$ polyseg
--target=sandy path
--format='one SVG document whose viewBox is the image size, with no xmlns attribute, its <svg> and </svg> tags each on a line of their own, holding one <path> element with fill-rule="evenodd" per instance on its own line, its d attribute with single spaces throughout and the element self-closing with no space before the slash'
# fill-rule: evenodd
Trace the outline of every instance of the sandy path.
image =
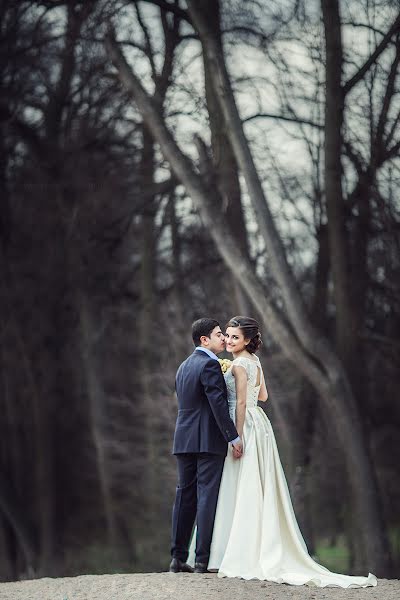
<svg viewBox="0 0 400 600">
<path fill-rule="evenodd" d="M 142 574 L 88 575 L 68 578 L 46 578 L 34 580 L 5 583 L 0 583 L 0 600 L 204 600 L 285 600 L 289 598 L 295 600 L 379 600 L 400 600 L 400 580 L 380 580 L 376 588 L 357 589 L 317 588 L 313 587 L 281 585 L 258 581 L 245 581 L 237 579 L 220 579 L 214 574 L 195 575 L 189 574 L 151 573 L 153 574 Z"/>
</svg>

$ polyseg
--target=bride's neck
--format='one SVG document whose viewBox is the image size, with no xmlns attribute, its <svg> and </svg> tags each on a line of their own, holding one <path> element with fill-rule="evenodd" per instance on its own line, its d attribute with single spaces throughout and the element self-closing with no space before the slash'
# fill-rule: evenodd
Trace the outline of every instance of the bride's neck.
<svg viewBox="0 0 400 600">
<path fill-rule="evenodd" d="M 251 358 L 252 355 L 246 350 L 243 350 L 237 353 L 232 353 L 234 359 L 240 357 L 244 357 Z"/>
</svg>

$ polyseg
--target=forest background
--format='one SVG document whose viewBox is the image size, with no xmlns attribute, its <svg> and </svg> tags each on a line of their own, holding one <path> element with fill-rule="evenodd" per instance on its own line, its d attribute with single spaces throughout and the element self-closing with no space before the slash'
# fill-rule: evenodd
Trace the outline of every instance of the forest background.
<svg viewBox="0 0 400 600">
<path fill-rule="evenodd" d="M 208 314 L 225 323 L 232 315 L 245 314 L 258 318 L 265 343 L 261 356 L 270 395 L 266 411 L 274 427 L 298 519 L 309 550 L 322 563 L 336 570 L 390 577 L 400 568 L 400 485 L 398 464 L 400 443 L 400 292 L 399 112 L 400 15 L 397 0 L 187 0 L 24 0 L 0 1 L 1 30 L 0 167 L 0 580 L 85 573 L 159 571 L 168 566 L 170 519 L 175 487 L 175 463 L 170 451 L 176 412 L 174 377 L 177 366 L 191 351 L 190 322 Z"/>
</svg>

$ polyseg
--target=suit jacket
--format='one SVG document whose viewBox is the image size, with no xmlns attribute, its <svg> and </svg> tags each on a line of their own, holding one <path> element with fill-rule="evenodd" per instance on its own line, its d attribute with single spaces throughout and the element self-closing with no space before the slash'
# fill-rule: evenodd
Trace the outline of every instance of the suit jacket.
<svg viewBox="0 0 400 600">
<path fill-rule="evenodd" d="M 176 375 L 176 389 L 178 401 L 178 414 L 175 431 L 173 450 L 173 454 L 206 452 L 214 454 L 226 455 L 228 442 L 238 437 L 237 431 L 234 424 L 229 415 L 226 385 L 219 363 L 200 350 L 195 350 L 180 366 Z"/>
</svg>

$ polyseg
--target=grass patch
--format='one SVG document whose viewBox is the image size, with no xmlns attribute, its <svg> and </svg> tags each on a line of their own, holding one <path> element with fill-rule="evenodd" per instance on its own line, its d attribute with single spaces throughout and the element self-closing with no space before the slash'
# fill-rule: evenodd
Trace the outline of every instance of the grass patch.
<svg viewBox="0 0 400 600">
<path fill-rule="evenodd" d="M 337 544 L 333 546 L 328 545 L 326 541 L 321 541 L 316 547 L 316 560 L 322 565 L 332 571 L 345 574 L 349 574 L 350 554 L 348 548 L 343 539 L 339 537 Z"/>
</svg>

